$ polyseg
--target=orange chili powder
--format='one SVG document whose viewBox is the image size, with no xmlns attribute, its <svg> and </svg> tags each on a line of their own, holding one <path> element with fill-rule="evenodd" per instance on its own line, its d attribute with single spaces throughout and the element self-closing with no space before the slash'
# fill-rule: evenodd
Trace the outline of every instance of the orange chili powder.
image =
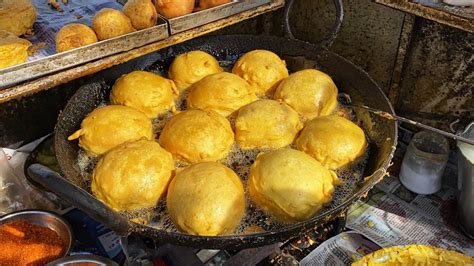
<svg viewBox="0 0 474 266">
<path fill-rule="evenodd" d="M 56 232 L 48 228 L 32 224 L 24 220 L 20 220 L 0 225 L 0 265 L 43 265 L 64 255 L 65 250 L 63 241 Z"/>
</svg>

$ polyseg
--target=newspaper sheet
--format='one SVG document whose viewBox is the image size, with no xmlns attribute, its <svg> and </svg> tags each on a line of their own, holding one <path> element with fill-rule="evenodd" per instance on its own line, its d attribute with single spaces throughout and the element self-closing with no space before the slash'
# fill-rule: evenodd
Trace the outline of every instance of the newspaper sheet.
<svg viewBox="0 0 474 266">
<path fill-rule="evenodd" d="M 300 266 L 319 265 L 326 265 L 330 266 L 335 265 L 348 265 L 368 254 L 369 254 L 381 248 L 380 247 L 357 232 L 351 231 L 347 232 L 344 232 L 331 238 L 320 245 L 306 257 L 300 261 Z M 316 255 L 318 256 L 311 256 Z"/>
<path fill-rule="evenodd" d="M 57 2 L 63 10 L 63 13 L 51 7 L 46 0 L 34 0 L 33 2 L 37 10 L 37 19 L 33 29 L 34 34 L 25 38 L 36 45 L 44 44 L 44 48 L 40 49 L 33 55 L 28 57 L 29 61 L 33 61 L 56 53 L 55 48 L 55 38 L 56 34 L 64 25 L 72 23 L 81 23 L 90 26 L 94 15 L 102 8 L 112 8 L 121 10 L 122 6 L 114 0 L 69 0 L 67 5 L 58 0 Z"/>
</svg>

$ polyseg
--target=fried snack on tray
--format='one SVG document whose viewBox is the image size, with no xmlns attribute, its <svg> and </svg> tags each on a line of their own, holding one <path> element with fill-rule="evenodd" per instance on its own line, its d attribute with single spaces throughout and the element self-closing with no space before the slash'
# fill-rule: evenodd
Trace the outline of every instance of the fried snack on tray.
<svg viewBox="0 0 474 266">
<path fill-rule="evenodd" d="M 4 30 L 12 33 L 16 35 L 16 36 L 27 35 L 32 33 L 33 24 L 35 23 L 37 14 L 36 9 L 31 0 L 2 0 L 0 3 L 0 30 Z"/>
<path fill-rule="evenodd" d="M 19 38 L 14 34 L 6 31 L 0 30 L 0 69 L 19 64 L 26 62 L 28 57 L 28 49 L 32 44 L 28 41 L 24 39 Z"/>
<path fill-rule="evenodd" d="M 124 14 L 130 18 L 132 24 L 135 29 L 139 30 L 155 26 L 158 18 L 156 9 L 151 0 L 128 0 L 126 4 L 124 5 L 123 10 Z"/>
<path fill-rule="evenodd" d="M 97 37 L 95 33 L 92 29 L 85 25 L 76 23 L 73 23 L 63 26 L 57 34 L 55 39 L 56 45 L 56 49 L 57 53 L 63 52 L 83 46 L 94 43 L 98 41 Z"/>
<path fill-rule="evenodd" d="M 136 31 L 133 27 L 129 18 L 121 11 L 109 8 L 102 8 L 94 17 L 92 23 L 92 28 L 95 32 L 99 40 L 103 40 L 108 39 Z"/>
</svg>

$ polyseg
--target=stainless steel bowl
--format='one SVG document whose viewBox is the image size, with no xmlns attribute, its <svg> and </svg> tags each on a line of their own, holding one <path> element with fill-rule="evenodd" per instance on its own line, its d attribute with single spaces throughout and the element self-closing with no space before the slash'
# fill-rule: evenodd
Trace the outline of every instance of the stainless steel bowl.
<svg viewBox="0 0 474 266">
<path fill-rule="evenodd" d="M 20 220 L 25 220 L 31 223 L 39 226 L 46 227 L 56 232 L 60 237 L 65 245 L 66 252 L 62 255 L 65 256 L 70 253 L 73 243 L 74 239 L 71 227 L 66 220 L 65 220 L 60 216 L 54 213 L 48 211 L 36 210 L 25 210 L 4 215 L 0 219 L 0 224 Z"/>
<path fill-rule="evenodd" d="M 78 266 L 82 265 L 87 266 L 117 266 L 119 265 L 115 262 L 109 259 L 95 255 L 89 254 L 85 255 L 78 255 L 70 256 L 58 259 L 47 264 L 46 266 Z"/>
</svg>

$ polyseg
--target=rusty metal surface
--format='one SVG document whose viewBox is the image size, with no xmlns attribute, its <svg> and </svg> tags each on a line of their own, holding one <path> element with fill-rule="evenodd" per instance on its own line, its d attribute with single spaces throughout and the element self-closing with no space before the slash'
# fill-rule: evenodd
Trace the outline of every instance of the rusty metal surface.
<svg viewBox="0 0 474 266">
<path fill-rule="evenodd" d="M 401 114 L 406 114 L 416 120 L 423 118 L 420 122 L 426 122 L 425 118 L 432 121 L 429 124 L 447 130 L 446 124 L 455 119 L 470 120 L 474 119 L 474 35 L 463 31 L 445 26 L 425 19 L 417 18 L 413 31 L 411 45 L 406 58 L 400 84 L 400 94 L 397 111 Z"/>
<path fill-rule="evenodd" d="M 165 19 L 169 22 L 170 32 L 172 34 L 178 33 L 221 19 L 246 11 L 271 2 L 270 0 L 247 0 L 243 1 L 233 2 L 197 12 L 189 14 L 184 16 L 171 19 Z"/>
<path fill-rule="evenodd" d="M 270 3 L 214 22 L 171 36 L 169 38 L 121 53 L 113 55 L 66 70 L 47 76 L 41 77 L 35 80 L 27 82 L 4 89 L 0 91 L 0 104 L 17 98 L 27 96 L 40 91 L 45 90 L 78 78 L 93 74 L 101 70 L 106 69 L 112 66 L 123 63 L 135 58 L 190 39 L 212 32 L 216 30 L 282 7 L 284 6 L 284 0 L 272 0 Z"/>
<path fill-rule="evenodd" d="M 474 32 L 474 9 L 471 7 L 453 7 L 437 1 L 429 0 L 415 0 L 411 1 L 403 0 L 375 0 L 375 2 L 409 13 L 453 27 L 470 32 Z"/>
<path fill-rule="evenodd" d="M 54 55 L 48 56 L 44 58 L 0 70 L 0 88 L 4 88 L 21 82 L 56 72 L 104 57 L 126 51 L 154 42 L 165 39 L 169 36 L 167 24 L 164 20 L 160 19 L 156 26 L 131 33 L 102 41 Z"/>
</svg>

